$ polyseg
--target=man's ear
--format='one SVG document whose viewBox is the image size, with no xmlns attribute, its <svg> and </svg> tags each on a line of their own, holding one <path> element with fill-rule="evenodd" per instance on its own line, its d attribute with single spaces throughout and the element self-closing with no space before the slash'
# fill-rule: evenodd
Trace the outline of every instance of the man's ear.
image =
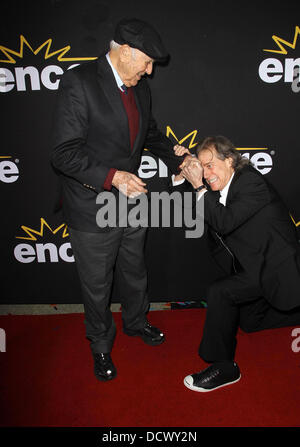
<svg viewBox="0 0 300 447">
<path fill-rule="evenodd" d="M 129 45 L 125 44 L 120 46 L 119 55 L 120 53 L 120 60 L 124 63 L 128 62 L 130 60 L 131 56 L 131 49 Z"/>
</svg>

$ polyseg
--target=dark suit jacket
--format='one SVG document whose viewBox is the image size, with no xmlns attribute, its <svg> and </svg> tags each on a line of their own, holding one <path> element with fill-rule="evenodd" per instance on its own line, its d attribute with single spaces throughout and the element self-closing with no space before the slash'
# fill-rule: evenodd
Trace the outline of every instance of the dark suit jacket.
<svg viewBox="0 0 300 447">
<path fill-rule="evenodd" d="M 204 200 L 204 215 L 206 234 L 213 257 L 226 275 L 239 274 L 246 275 L 249 283 L 260 287 L 264 296 L 269 303 L 280 310 L 288 310 L 300 306 L 300 263 L 299 246 L 295 227 L 286 208 L 278 194 L 264 176 L 251 166 L 246 166 L 240 170 L 236 171 L 230 185 L 225 206 L 219 202 L 220 194 L 208 189 L 201 200 Z M 183 185 L 171 188 L 181 192 L 192 191 L 191 185 L 186 181 Z"/>
<path fill-rule="evenodd" d="M 287 310 L 300 305 L 300 276 L 299 245 L 297 240 L 296 231 L 288 212 L 277 192 L 257 170 L 250 166 L 246 166 L 235 173 L 228 192 L 226 207 L 219 203 L 219 193 L 208 191 L 204 196 L 204 208 L 205 220 L 209 227 L 214 238 L 217 243 L 213 244 L 213 253 L 217 258 L 221 253 L 219 240 L 215 233 L 222 237 L 223 241 L 233 254 L 238 263 L 238 270 L 246 273 L 250 281 L 260 285 L 262 289 L 264 297 L 275 307 L 282 310 Z"/>
<path fill-rule="evenodd" d="M 65 217 L 69 226 L 82 231 L 95 232 L 101 231 L 96 222 L 96 214 L 99 208 L 96 204 L 96 195 L 103 190 L 103 185 L 110 168 L 136 173 L 140 165 L 142 149 L 145 147 L 166 162 L 172 173 L 176 173 L 183 157 L 176 157 L 173 150 L 173 145 L 170 140 L 159 131 L 151 114 L 151 101 L 149 88 L 145 79 L 140 80 L 137 86 L 133 88 L 136 102 L 139 113 L 139 131 L 133 149 L 131 150 L 127 115 L 112 70 L 104 55 L 96 61 L 82 65 L 66 72 L 61 80 L 54 117 L 54 136 L 52 158 L 52 164 L 61 177 L 63 188 L 63 205 Z"/>
</svg>

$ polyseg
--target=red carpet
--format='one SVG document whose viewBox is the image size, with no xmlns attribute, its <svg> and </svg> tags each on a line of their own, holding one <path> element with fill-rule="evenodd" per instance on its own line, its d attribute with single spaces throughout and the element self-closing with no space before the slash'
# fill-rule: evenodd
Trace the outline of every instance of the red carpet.
<svg viewBox="0 0 300 447">
<path fill-rule="evenodd" d="M 140 339 L 128 337 L 121 332 L 121 313 L 114 313 L 118 331 L 112 356 L 118 370 L 118 377 L 111 382 L 103 383 L 94 379 L 92 359 L 88 342 L 85 338 L 82 314 L 43 316 L 0 316 L 0 327 L 6 331 L 7 342 L 6 353 L 0 353 L 1 376 L 0 380 L 1 406 L 1 426 L 34 426 L 161 427 L 197 427 L 280 426 L 291 427 L 300 426 L 300 354 L 292 351 L 292 328 L 270 330 L 252 334 L 238 333 L 237 359 L 243 378 L 235 385 L 209 393 L 196 393 L 185 388 L 182 382 L 185 375 L 201 369 L 207 365 L 196 355 L 205 316 L 205 309 L 150 312 L 150 321 L 165 331 L 168 339 L 162 346 L 148 347 Z"/>
</svg>

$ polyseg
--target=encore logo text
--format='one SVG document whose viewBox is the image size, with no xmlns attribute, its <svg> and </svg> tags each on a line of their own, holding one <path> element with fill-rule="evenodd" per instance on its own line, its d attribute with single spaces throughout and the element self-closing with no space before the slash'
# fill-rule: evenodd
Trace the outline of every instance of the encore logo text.
<svg viewBox="0 0 300 447">
<path fill-rule="evenodd" d="M 262 61 L 259 66 L 258 73 L 261 80 L 266 83 L 276 83 L 280 81 L 293 84 L 293 86 L 299 82 L 299 78 L 300 58 L 290 57 L 283 58 L 280 56 L 280 58 L 274 57 L 267 58 Z M 289 42 L 275 35 L 271 36 L 279 49 L 265 49 L 262 51 L 280 55 L 288 55 L 286 47 L 295 50 L 300 30 L 299 26 L 296 26 L 295 29 L 293 41 Z M 294 88 L 292 88 L 293 92 L 299 92 Z"/>
<path fill-rule="evenodd" d="M 13 183 L 17 181 L 19 177 L 19 170 L 18 165 L 19 161 L 20 160 L 16 159 L 13 161 L 11 156 L 2 156 L 1 154 L 0 159 L 0 182 L 5 183 Z"/>
<path fill-rule="evenodd" d="M 16 239 L 27 241 L 16 245 L 14 249 L 14 256 L 17 261 L 21 263 L 30 263 L 34 262 L 41 263 L 57 263 L 61 261 L 69 263 L 75 262 L 70 242 L 65 242 L 61 244 L 60 240 L 68 237 L 69 236 L 66 224 L 62 224 L 53 230 L 43 217 L 40 220 L 40 229 L 36 230 L 22 225 L 21 227 L 23 231 L 28 236 L 17 236 Z M 48 242 L 39 241 L 40 239 L 44 240 L 46 237 Z M 50 238 L 54 240 L 50 242 Z"/>
<path fill-rule="evenodd" d="M 49 90 L 58 90 L 60 78 L 66 69 L 67 70 L 79 65 L 78 62 L 98 59 L 95 57 L 65 57 L 71 48 L 70 44 L 58 50 L 52 51 L 52 39 L 50 38 L 35 49 L 34 50 L 23 35 L 20 35 L 20 47 L 19 51 L 12 50 L 0 44 L 0 58 L 3 54 L 6 59 L 0 59 L 0 63 L 5 64 L 5 66 L 0 67 L 0 93 L 7 93 L 16 90 L 19 92 L 24 92 L 28 90 L 33 91 L 39 91 L 43 87 Z M 74 62 L 67 67 L 62 68 L 60 65 L 52 64 L 38 68 L 32 65 L 26 66 L 19 66 L 20 58 L 22 61 L 25 52 L 35 56 L 39 56 L 46 60 L 55 56 L 58 61 L 63 63 L 70 62 Z"/>
</svg>

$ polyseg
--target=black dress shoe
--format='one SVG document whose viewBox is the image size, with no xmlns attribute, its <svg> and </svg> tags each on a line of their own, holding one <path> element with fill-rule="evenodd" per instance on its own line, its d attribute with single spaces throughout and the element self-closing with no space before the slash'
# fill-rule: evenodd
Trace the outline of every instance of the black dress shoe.
<svg viewBox="0 0 300 447">
<path fill-rule="evenodd" d="M 144 326 L 144 327 L 138 330 L 124 330 L 125 334 L 129 335 L 130 336 L 137 336 L 141 337 L 144 342 L 149 345 L 153 346 L 158 345 L 164 342 L 165 338 L 163 333 L 157 328 L 150 325 L 148 321 L 147 321 Z"/>
<path fill-rule="evenodd" d="M 109 353 L 95 353 L 93 354 L 94 360 L 94 372 L 97 379 L 102 381 L 106 381 L 111 380 L 115 377 L 116 377 L 117 372 L 115 367 L 112 361 L 111 357 Z"/>
<path fill-rule="evenodd" d="M 237 364 L 233 362 L 216 362 L 211 365 L 207 368 L 198 373 L 186 376 L 184 379 L 184 385 L 188 388 L 194 391 L 201 392 L 207 392 L 235 383 L 239 381 L 241 376 L 239 368 Z"/>
</svg>

